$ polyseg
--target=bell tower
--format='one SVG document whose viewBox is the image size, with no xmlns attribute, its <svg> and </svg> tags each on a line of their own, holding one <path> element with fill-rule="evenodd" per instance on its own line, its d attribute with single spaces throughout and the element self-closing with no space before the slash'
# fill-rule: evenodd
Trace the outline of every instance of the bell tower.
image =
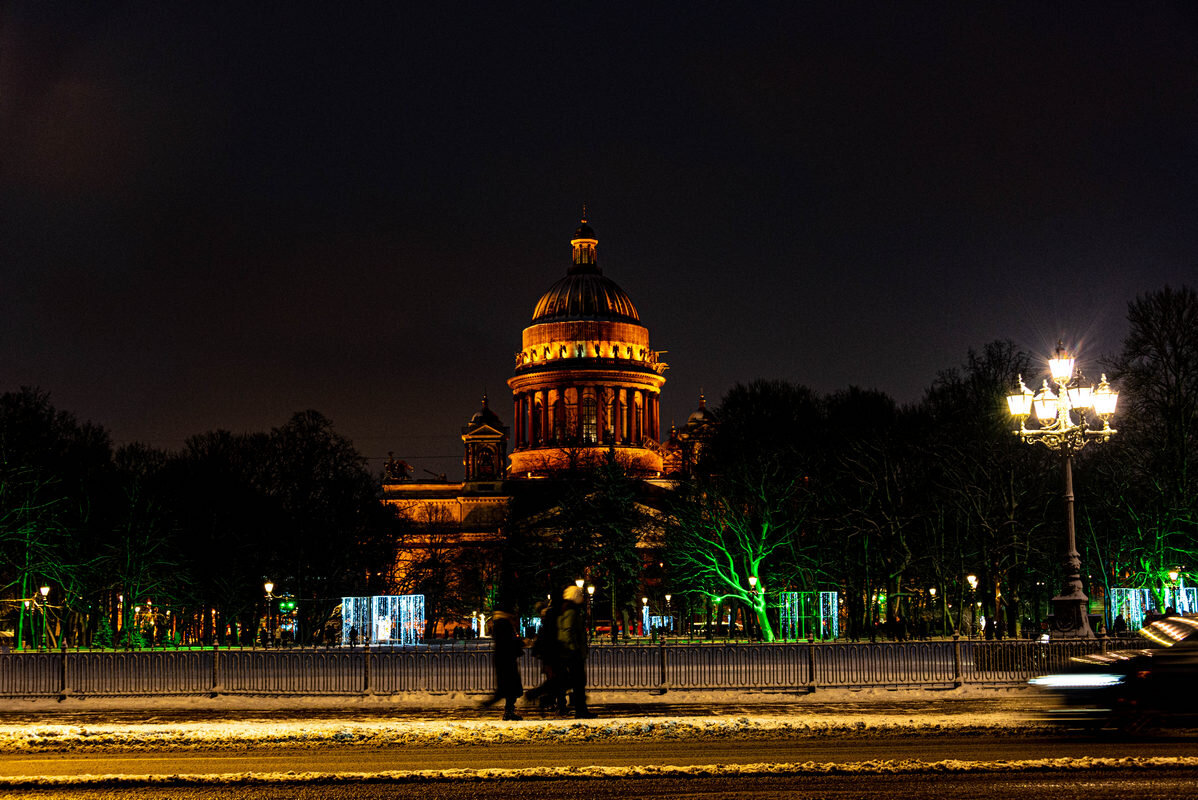
<svg viewBox="0 0 1198 800">
<path fill-rule="evenodd" d="M 489 407 L 487 397 L 484 393 L 481 408 L 462 429 L 462 440 L 464 444 L 464 459 L 465 481 L 469 483 L 476 482 L 501 481 L 506 478 L 507 445 L 509 430 Z"/>
</svg>

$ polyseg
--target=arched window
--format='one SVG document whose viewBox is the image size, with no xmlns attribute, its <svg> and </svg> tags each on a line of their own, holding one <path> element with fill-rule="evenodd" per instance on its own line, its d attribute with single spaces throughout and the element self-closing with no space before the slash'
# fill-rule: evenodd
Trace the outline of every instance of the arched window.
<svg viewBox="0 0 1198 800">
<path fill-rule="evenodd" d="M 583 397 L 582 406 L 582 440 L 584 444 L 593 444 L 597 442 L 598 434 L 597 405 L 595 397 L 591 395 Z"/>
</svg>

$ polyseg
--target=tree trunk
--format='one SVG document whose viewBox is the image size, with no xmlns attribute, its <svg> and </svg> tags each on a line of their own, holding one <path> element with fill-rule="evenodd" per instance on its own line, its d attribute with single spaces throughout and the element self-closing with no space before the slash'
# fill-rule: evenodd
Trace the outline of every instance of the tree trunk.
<svg viewBox="0 0 1198 800">
<path fill-rule="evenodd" d="M 764 596 L 756 597 L 753 605 L 762 640 L 766 642 L 771 642 L 775 641 L 775 635 L 772 629 L 767 613 L 767 607 Z"/>
</svg>

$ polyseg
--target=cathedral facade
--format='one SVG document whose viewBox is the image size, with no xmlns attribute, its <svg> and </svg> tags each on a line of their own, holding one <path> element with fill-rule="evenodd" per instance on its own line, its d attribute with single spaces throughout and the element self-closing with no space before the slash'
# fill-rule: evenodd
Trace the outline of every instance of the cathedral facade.
<svg viewBox="0 0 1198 800">
<path fill-rule="evenodd" d="M 464 481 L 411 479 L 401 462 L 390 461 L 384 477 L 384 500 L 412 521 L 436 528 L 441 547 L 482 553 L 473 563 L 495 563 L 499 555 L 507 509 L 513 497 L 545 492 L 563 471 L 595 465 L 613 452 L 628 474 L 641 480 L 648 494 L 664 490 L 696 460 L 699 441 L 712 420 L 702 403 L 681 432 L 674 428 L 662 443 L 659 399 L 667 366 L 650 344 L 649 332 L 628 294 L 600 270 L 597 251 L 598 240 L 584 217 L 570 240 L 572 259 L 564 274 L 535 303 L 530 324 L 523 330 L 509 386 L 512 393 L 512 425 L 506 425 L 484 396 L 481 407 L 462 429 Z M 416 570 L 425 542 L 416 541 L 395 566 L 398 576 Z M 458 576 L 459 587 L 490 580 L 482 574 Z M 485 586 L 476 601 L 485 607 Z"/>
</svg>

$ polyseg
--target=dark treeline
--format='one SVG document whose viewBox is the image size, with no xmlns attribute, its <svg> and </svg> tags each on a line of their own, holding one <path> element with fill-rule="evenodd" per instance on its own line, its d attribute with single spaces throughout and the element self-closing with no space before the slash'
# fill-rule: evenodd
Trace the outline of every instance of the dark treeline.
<svg viewBox="0 0 1198 800">
<path fill-rule="evenodd" d="M 240 435 L 218 431 L 195 436 L 178 452 L 166 453 L 135 443 L 114 450 L 105 431 L 54 408 L 47 393 L 27 388 L 0 396 L 0 576 L 4 591 L 4 627 L 22 641 L 48 645 L 143 644 L 143 640 L 249 643 L 269 618 L 264 582 L 274 583 L 274 594 L 296 601 L 297 635 L 307 641 L 321 628 L 344 593 L 369 594 L 387 582 L 375 566 L 394 562 L 395 518 L 378 501 L 378 484 L 348 440 L 335 433 L 329 421 L 314 411 L 299 413 L 271 432 Z"/>
<path fill-rule="evenodd" d="M 1064 535 L 1060 454 L 1014 437 L 1004 398 L 1023 380 L 1038 387 L 1046 365 L 1009 342 L 997 341 L 968 352 L 961 364 L 938 375 L 919 403 L 903 407 L 881 392 L 852 388 L 825 396 L 787 382 L 760 381 L 734 387 L 722 400 L 697 475 L 672 491 L 628 478 L 625 466 L 610 458 L 517 492 L 498 543 L 462 549 L 452 519 L 406 519 L 379 501 L 380 484 L 358 452 L 316 411 L 302 412 L 269 432 L 238 435 L 220 431 L 194 436 L 176 453 L 134 444 L 114 449 L 105 430 L 55 408 L 47 394 L 29 388 L 0 395 L 0 629 L 40 644 L 141 644 L 143 639 L 249 643 L 268 619 L 263 583 L 296 602 L 296 639 L 306 643 L 318 637 L 341 597 L 408 592 L 425 594 L 430 624 L 505 605 L 523 613 L 579 576 L 596 586 L 594 613 L 628 623 L 647 596 L 653 608 L 691 619 L 714 619 L 731 608 L 766 639 L 776 634 L 780 591 L 838 591 L 843 633 L 910 635 L 973 627 L 979 617 L 1000 623 L 1003 635 L 1038 629 L 1059 586 Z M 1112 441 L 1088 446 L 1076 456 L 1077 535 L 1087 593 L 1096 600 L 1117 587 L 1145 587 L 1157 594 L 1198 570 L 1195 458 L 1198 453 L 1198 295 L 1166 288 L 1129 303 L 1129 331 L 1121 351 L 1083 366 L 1106 373 L 1121 395 Z"/>
<path fill-rule="evenodd" d="M 1033 632 L 1050 612 L 1049 599 L 1059 591 L 1065 537 L 1061 454 L 1016 438 L 1004 398 L 1024 379 L 1038 388 L 1047 365 L 1001 340 L 969 352 L 962 366 L 941 372 L 920 403 L 901 407 L 883 393 L 852 388 L 823 397 L 793 384 L 762 381 L 732 388 L 716 411 L 719 425 L 696 478 L 680 498 L 666 539 L 671 585 L 703 607 L 721 603 L 745 610 L 769 639 L 777 591 L 839 591 L 844 632 L 852 636 L 970 630 L 981 617 L 996 623 L 987 633 Z M 1075 458 L 1078 542 L 1087 591 L 1092 599 L 1108 597 L 1113 587 L 1149 588 L 1159 599 L 1168 584 L 1189 580 L 1198 565 L 1198 518 L 1193 463 L 1198 450 L 1198 298 L 1191 289 L 1165 289 L 1137 299 L 1129 305 L 1129 332 L 1121 353 L 1084 366 L 1104 370 L 1122 393 L 1111 442 L 1086 446 Z"/>
</svg>

